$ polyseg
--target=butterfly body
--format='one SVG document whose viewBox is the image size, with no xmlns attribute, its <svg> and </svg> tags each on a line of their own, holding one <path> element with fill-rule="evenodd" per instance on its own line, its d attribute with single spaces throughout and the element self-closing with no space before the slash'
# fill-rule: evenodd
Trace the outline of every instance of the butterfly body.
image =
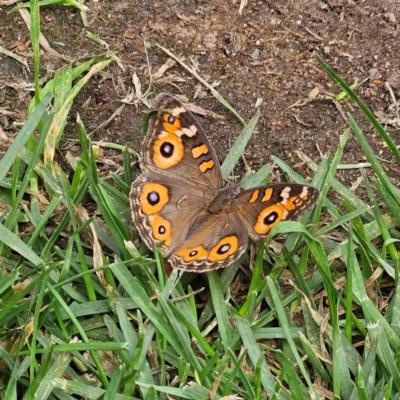
<svg viewBox="0 0 400 400">
<path fill-rule="evenodd" d="M 167 258 L 172 267 L 197 272 L 203 272 L 227 266 L 240 257 L 247 248 L 249 238 L 255 241 L 262 241 L 274 225 L 284 220 L 294 219 L 313 205 L 318 197 L 318 190 L 310 186 L 294 184 L 282 184 L 259 187 L 244 191 L 235 183 L 224 184 L 219 164 L 214 152 L 204 133 L 193 116 L 180 101 L 167 94 L 159 95 L 155 105 L 156 110 L 152 116 L 149 129 L 143 145 L 143 163 L 147 171 L 139 176 L 132 185 L 130 199 L 133 219 L 140 235 L 147 246 L 151 249 L 154 242 L 160 245 L 163 256 Z"/>
</svg>

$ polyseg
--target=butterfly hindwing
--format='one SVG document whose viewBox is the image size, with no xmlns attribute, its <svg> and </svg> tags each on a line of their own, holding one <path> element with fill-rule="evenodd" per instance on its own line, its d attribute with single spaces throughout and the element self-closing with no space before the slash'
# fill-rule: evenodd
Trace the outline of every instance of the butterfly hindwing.
<svg viewBox="0 0 400 400">
<path fill-rule="evenodd" d="M 161 246 L 161 251 L 164 257 L 168 257 L 173 249 L 177 247 L 186 238 L 191 225 L 192 220 L 204 207 L 204 198 L 202 188 L 192 188 L 190 192 L 190 196 L 187 196 L 187 189 L 179 180 L 149 172 L 140 175 L 132 185 L 130 194 L 130 198 L 132 217 L 139 233 L 148 248 L 152 249 L 153 243 Z"/>
</svg>

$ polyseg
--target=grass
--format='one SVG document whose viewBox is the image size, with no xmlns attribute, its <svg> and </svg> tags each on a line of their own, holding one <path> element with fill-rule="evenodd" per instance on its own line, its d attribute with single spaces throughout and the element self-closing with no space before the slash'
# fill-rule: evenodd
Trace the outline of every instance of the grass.
<svg viewBox="0 0 400 400">
<path fill-rule="evenodd" d="M 336 153 L 322 160 L 320 165 L 309 164 L 314 171 L 313 184 L 321 190 L 321 197 L 313 211 L 302 217 L 301 221 L 282 223 L 274 228 L 266 242 L 257 247 L 253 272 L 246 283 L 236 282 L 239 265 L 207 274 L 200 287 L 187 275 L 174 270 L 169 277 L 165 276 L 161 256 L 155 251 L 154 258 L 138 241 L 130 219 L 128 195 L 132 174 L 128 149 L 123 149 L 124 180 L 114 175 L 110 183 L 97 175 L 95 150 L 78 116 L 76 125 L 83 155 L 69 160 L 74 173 L 69 177 L 54 163 L 53 159 L 75 96 L 91 76 L 107 66 L 111 59 L 91 60 L 79 65 L 67 66 L 42 88 L 38 86 L 39 52 L 35 61 L 36 90 L 27 121 L 0 162 L 1 203 L 10 205 L 0 211 L 0 369 L 0 396 L 5 399 L 158 399 L 170 397 L 184 399 L 218 399 L 225 396 L 247 399 L 398 399 L 400 391 L 399 286 L 399 252 L 400 192 L 390 181 L 353 117 L 348 115 L 350 129 L 343 132 Z M 362 174 L 369 201 L 365 202 L 335 179 L 335 172 L 341 160 L 350 131 L 355 135 L 375 173 L 372 183 Z M 399 152 L 387 133 L 353 91 L 317 56 L 320 66 L 363 111 L 399 162 Z M 258 111 L 221 166 L 228 177 L 250 137 L 258 118 Z M 245 188 L 267 181 L 270 170 L 266 165 L 254 175 L 246 175 L 241 183 Z M 306 181 L 276 157 L 275 162 L 290 179 L 300 183 Z M 91 216 L 85 208 L 88 200 L 96 205 L 102 216 Z M 31 11 L 35 24 L 39 24 L 38 3 L 31 2 Z M 32 36 L 33 49 L 38 50 L 38 27 Z M 328 199 L 338 196 L 344 207 L 339 208 Z M 321 220 L 321 210 L 330 215 L 329 219 Z M 291 274 L 287 281 L 284 271 L 288 268 Z M 291 283 L 283 290 L 282 281 Z M 273 240 L 279 234 L 280 242 Z"/>
</svg>

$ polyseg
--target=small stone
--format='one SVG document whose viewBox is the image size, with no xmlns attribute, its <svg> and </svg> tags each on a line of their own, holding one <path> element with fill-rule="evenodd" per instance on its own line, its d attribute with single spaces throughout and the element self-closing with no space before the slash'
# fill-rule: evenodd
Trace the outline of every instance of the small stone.
<svg viewBox="0 0 400 400">
<path fill-rule="evenodd" d="M 378 79 L 381 78 L 381 74 L 377 68 L 372 68 L 369 70 L 369 74 L 372 80 L 374 79 Z"/>
<path fill-rule="evenodd" d="M 205 35 L 203 39 L 203 42 L 206 48 L 211 49 L 216 47 L 217 40 L 216 36 L 212 33 L 209 33 Z"/>
<path fill-rule="evenodd" d="M 313 99 L 315 98 L 319 95 L 320 91 L 318 87 L 314 87 L 310 93 L 308 94 L 308 98 L 312 98 Z"/>
<path fill-rule="evenodd" d="M 392 13 L 388 13 L 387 16 L 389 22 L 396 23 L 396 19 L 394 14 Z"/>
<path fill-rule="evenodd" d="M 253 60 L 257 60 L 259 58 L 260 54 L 260 50 L 257 48 L 251 53 L 251 57 Z"/>
</svg>

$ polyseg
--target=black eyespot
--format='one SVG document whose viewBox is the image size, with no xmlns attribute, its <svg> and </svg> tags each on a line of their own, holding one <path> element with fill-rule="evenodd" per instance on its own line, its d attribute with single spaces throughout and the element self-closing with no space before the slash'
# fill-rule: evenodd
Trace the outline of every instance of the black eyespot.
<svg viewBox="0 0 400 400">
<path fill-rule="evenodd" d="M 161 235 L 166 233 L 166 228 L 164 226 L 160 225 L 158 228 L 158 233 L 161 234 Z"/>
<path fill-rule="evenodd" d="M 278 216 L 277 212 L 274 211 L 265 217 L 263 221 L 265 225 L 269 225 L 274 223 L 277 220 Z"/>
<path fill-rule="evenodd" d="M 189 255 L 191 257 L 193 257 L 197 255 L 198 253 L 198 251 L 194 250 L 190 252 Z"/>
<path fill-rule="evenodd" d="M 173 124 L 174 124 L 174 123 L 176 119 L 173 115 L 169 115 L 168 118 L 168 123 Z"/>
<path fill-rule="evenodd" d="M 218 248 L 217 253 L 221 255 L 222 254 L 224 254 L 229 251 L 229 250 L 231 246 L 228 244 L 224 244 Z"/>
<path fill-rule="evenodd" d="M 174 146 L 173 144 L 168 142 L 164 142 L 160 147 L 160 153 L 161 153 L 163 157 L 168 158 L 172 156 L 174 151 Z"/>
<path fill-rule="evenodd" d="M 297 204 L 301 202 L 303 200 L 299 197 L 298 197 L 294 200 L 294 204 Z"/>
<path fill-rule="evenodd" d="M 160 202 L 160 197 L 158 193 L 154 191 L 148 193 L 147 198 L 148 203 L 153 206 Z"/>
</svg>

